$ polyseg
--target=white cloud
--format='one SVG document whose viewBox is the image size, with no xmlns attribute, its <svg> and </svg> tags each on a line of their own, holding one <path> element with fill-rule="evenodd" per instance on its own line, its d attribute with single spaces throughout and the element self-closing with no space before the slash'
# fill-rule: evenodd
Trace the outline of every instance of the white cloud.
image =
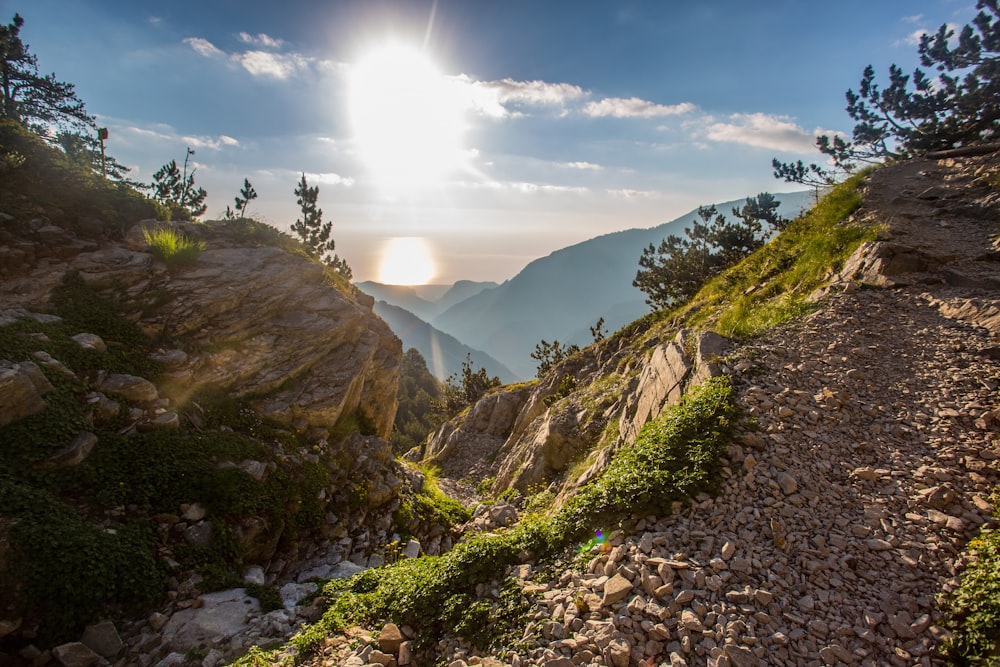
<svg viewBox="0 0 1000 667">
<path fill-rule="evenodd" d="M 221 135 L 217 137 L 197 136 L 182 136 L 181 140 L 191 147 L 200 149 L 204 148 L 206 149 L 217 150 L 223 147 L 240 147 L 240 142 L 236 139 L 227 135 Z"/>
<path fill-rule="evenodd" d="M 647 190 L 623 189 L 608 189 L 606 192 L 613 197 L 625 199 L 655 199 L 661 197 L 661 193 L 657 191 Z"/>
<path fill-rule="evenodd" d="M 908 23 L 913 24 L 919 23 L 923 20 L 924 16 L 923 14 L 915 14 L 917 15 L 906 16 L 901 19 L 904 23 Z"/>
<path fill-rule="evenodd" d="M 287 79 L 314 66 L 318 69 L 329 69 L 337 67 L 336 63 L 311 58 L 295 53 L 282 53 L 253 49 L 241 52 L 226 53 L 207 40 L 199 37 L 190 37 L 182 41 L 204 57 L 226 57 L 233 63 L 241 67 L 253 76 L 283 80 Z M 240 33 L 240 37 L 244 42 L 269 48 L 277 48 L 283 44 L 282 40 L 270 37 L 264 34 L 254 35 Z"/>
<path fill-rule="evenodd" d="M 355 179 L 349 177 L 345 177 L 332 172 L 322 173 L 308 173 L 307 171 L 306 176 L 307 182 L 314 184 L 333 185 L 341 185 L 345 187 L 352 187 L 355 183 Z M 300 177 L 301 173 L 295 176 Z"/>
<path fill-rule="evenodd" d="M 182 41 L 189 46 L 200 55 L 207 57 L 216 57 L 225 56 L 224 52 L 215 46 L 209 41 L 205 39 L 196 37 L 186 38 Z"/>
<path fill-rule="evenodd" d="M 626 118 L 634 117 L 647 118 L 681 115 L 696 110 L 695 105 L 687 102 L 671 105 L 658 104 L 638 98 L 606 98 L 596 102 L 591 100 L 584 108 L 582 112 L 593 117 L 603 117 Z"/>
<path fill-rule="evenodd" d="M 780 116 L 761 113 L 738 113 L 730 115 L 729 122 L 710 122 L 706 129 L 706 136 L 713 141 L 736 143 L 782 151 L 807 153 L 815 151 L 815 135 L 829 132 L 818 129 L 812 132 L 807 131 L 799 126 L 788 116 Z"/>
<path fill-rule="evenodd" d="M 254 35 L 244 32 L 239 32 L 238 37 L 245 43 L 262 47 L 275 49 L 280 48 L 284 43 L 283 39 L 273 38 L 263 33 Z"/>
<path fill-rule="evenodd" d="M 159 25 L 162 21 L 161 17 L 155 16 L 151 16 L 146 20 L 152 25 Z"/>
<path fill-rule="evenodd" d="M 935 35 L 938 30 L 929 30 L 920 28 L 915 30 L 902 39 L 895 41 L 893 46 L 900 46 L 904 45 L 911 46 L 918 46 L 921 40 L 924 35 Z M 946 28 L 956 34 L 960 33 L 961 27 L 956 24 L 949 23 Z"/>
<path fill-rule="evenodd" d="M 282 54 L 253 50 L 238 54 L 233 54 L 230 58 L 253 76 L 269 77 L 279 79 L 287 79 L 298 72 L 308 68 L 309 60 L 297 54 Z"/>
<path fill-rule="evenodd" d="M 578 161 L 574 162 L 561 163 L 563 164 L 561 166 L 572 169 L 583 170 L 593 170 L 598 171 L 604 168 L 600 165 L 584 161 Z"/>
<path fill-rule="evenodd" d="M 451 78 L 457 84 L 465 88 L 471 108 L 489 117 L 504 118 L 520 116 L 524 114 L 515 108 L 519 106 L 552 107 L 565 111 L 568 104 L 586 96 L 586 92 L 578 86 L 564 83 L 550 83 L 542 81 L 516 81 L 509 78 L 493 81 L 474 81 L 464 75 Z"/>
</svg>

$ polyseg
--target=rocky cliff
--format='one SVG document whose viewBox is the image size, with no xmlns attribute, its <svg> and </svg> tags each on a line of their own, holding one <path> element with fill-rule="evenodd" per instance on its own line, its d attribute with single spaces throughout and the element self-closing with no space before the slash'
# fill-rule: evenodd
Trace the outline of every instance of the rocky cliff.
<svg viewBox="0 0 1000 667">
<path fill-rule="evenodd" d="M 5 266 L 1 297 L 7 306 L 45 304 L 53 288 L 68 274 L 78 274 L 85 284 L 119 300 L 149 338 L 163 343 L 160 353 L 170 368 L 165 378 L 169 390 L 182 394 L 207 385 L 241 396 L 255 396 L 253 403 L 262 413 L 299 429 L 330 429 L 341 417 L 360 412 L 371 422 L 373 432 L 386 438 L 392 430 L 401 344 L 379 317 L 372 315 L 372 299 L 352 289 L 336 289 L 324 278 L 324 267 L 280 248 L 239 242 L 239 231 L 222 225 L 144 221 L 129 227 L 122 242 L 108 241 L 98 220 L 63 228 L 42 217 L 26 221 L 7 221 L 5 245 L 12 255 L 20 248 L 30 248 L 31 254 Z M 166 228 L 207 245 L 195 263 L 170 269 L 151 253 L 143 232 Z"/>
</svg>

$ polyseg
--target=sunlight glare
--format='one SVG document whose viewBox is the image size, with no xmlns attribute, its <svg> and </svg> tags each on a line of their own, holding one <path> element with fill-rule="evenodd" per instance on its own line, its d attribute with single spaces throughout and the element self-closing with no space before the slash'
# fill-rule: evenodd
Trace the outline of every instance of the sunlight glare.
<svg viewBox="0 0 1000 667">
<path fill-rule="evenodd" d="M 386 44 L 372 51 L 353 68 L 350 79 L 349 110 L 362 158 L 372 170 L 380 185 L 391 188 L 414 188 L 438 184 L 465 159 L 461 146 L 464 107 L 457 82 L 442 75 L 423 51 L 398 44 Z"/>
<path fill-rule="evenodd" d="M 383 249 L 381 261 L 379 282 L 390 285 L 419 285 L 426 284 L 435 276 L 436 270 L 430 246 L 423 238 L 415 237 L 397 237 L 389 240 Z"/>
</svg>

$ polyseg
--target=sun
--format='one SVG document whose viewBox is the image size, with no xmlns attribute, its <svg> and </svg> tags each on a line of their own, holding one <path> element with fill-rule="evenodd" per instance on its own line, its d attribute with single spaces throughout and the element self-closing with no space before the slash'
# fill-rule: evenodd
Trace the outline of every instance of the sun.
<svg viewBox="0 0 1000 667">
<path fill-rule="evenodd" d="M 392 188 L 416 188 L 440 184 L 463 160 L 462 142 L 464 109 L 458 81 L 444 76 L 423 51 L 397 43 L 388 43 L 369 52 L 351 71 L 349 89 L 349 114 L 361 156 L 380 184 Z"/>
<path fill-rule="evenodd" d="M 391 285 L 419 285 L 426 284 L 434 277 L 436 270 L 430 246 L 423 238 L 415 237 L 397 237 L 389 240 L 383 248 L 379 272 L 379 282 Z"/>
</svg>

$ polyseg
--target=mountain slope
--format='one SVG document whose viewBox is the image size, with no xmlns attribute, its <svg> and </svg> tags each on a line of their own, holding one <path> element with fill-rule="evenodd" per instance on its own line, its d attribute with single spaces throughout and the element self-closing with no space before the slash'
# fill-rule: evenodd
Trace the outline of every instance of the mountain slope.
<svg viewBox="0 0 1000 667">
<path fill-rule="evenodd" d="M 523 379 L 534 376 L 535 366 L 530 354 L 541 339 L 584 345 L 590 342 L 589 328 L 603 316 L 606 330 L 613 332 L 649 311 L 644 294 L 632 286 L 642 250 L 651 243 L 656 244 L 670 234 L 680 235 L 698 217 L 695 210 L 670 222 L 648 229 L 632 229 L 601 236 L 557 251 L 531 263 L 516 276 L 498 287 L 467 299 L 430 320 L 433 325 L 473 347 L 484 350 L 502 362 Z M 776 195 L 782 203 L 780 212 L 788 218 L 811 203 L 811 191 Z M 744 199 L 717 205 L 719 210 L 727 213 Z"/>
<path fill-rule="evenodd" d="M 361 291 L 378 300 L 406 310 L 423 320 L 428 321 L 454 305 L 483 291 L 497 286 L 496 282 L 479 282 L 467 280 L 461 280 L 451 285 L 421 285 L 415 286 L 389 285 L 371 281 L 366 281 L 355 284 Z"/>
<path fill-rule="evenodd" d="M 431 373 L 440 380 L 445 381 L 454 373 L 459 373 L 467 355 L 471 356 L 472 362 L 479 368 L 485 368 L 490 376 L 498 376 L 503 383 L 515 382 L 516 377 L 508 368 L 488 354 L 464 345 L 453 337 L 440 331 L 405 309 L 377 300 L 373 309 L 402 341 L 404 349 L 416 348 L 424 358 Z"/>
</svg>

